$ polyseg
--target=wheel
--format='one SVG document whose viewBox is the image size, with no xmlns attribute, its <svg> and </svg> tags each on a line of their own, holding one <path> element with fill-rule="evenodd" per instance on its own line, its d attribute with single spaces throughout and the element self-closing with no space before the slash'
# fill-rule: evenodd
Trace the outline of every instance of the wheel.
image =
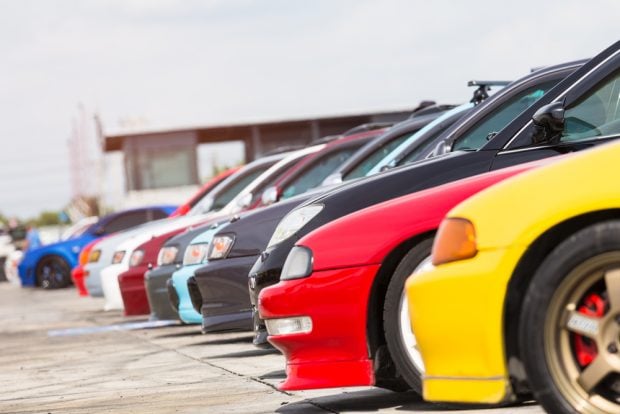
<svg viewBox="0 0 620 414">
<path fill-rule="evenodd" d="M 519 345 L 528 380 L 535 396 L 547 411 L 553 413 L 620 413 L 620 221 L 607 221 L 585 228 L 558 245 L 537 270 L 529 287 L 523 305 L 519 328 Z"/>
<path fill-rule="evenodd" d="M 422 390 L 421 376 L 425 370 L 421 355 L 417 347 L 417 342 L 411 328 L 407 301 L 404 288 L 406 279 L 415 271 L 430 263 L 430 256 L 433 239 L 429 238 L 424 240 L 411 249 L 404 257 L 397 267 L 389 283 L 385 298 L 383 316 L 383 326 L 388 350 L 397 370 L 412 390 L 421 394 Z"/>
<path fill-rule="evenodd" d="M 43 257 L 39 262 L 36 269 L 36 275 L 37 285 L 45 289 L 54 289 L 67 287 L 71 283 L 70 268 L 67 262 L 63 259 L 61 257 L 52 255 L 52 256 Z"/>
</svg>

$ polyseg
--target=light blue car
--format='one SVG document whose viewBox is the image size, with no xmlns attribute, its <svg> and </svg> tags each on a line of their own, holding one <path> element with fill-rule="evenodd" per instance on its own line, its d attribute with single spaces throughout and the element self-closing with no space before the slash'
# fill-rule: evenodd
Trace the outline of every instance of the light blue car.
<svg viewBox="0 0 620 414">
<path fill-rule="evenodd" d="M 187 282 L 190 277 L 194 275 L 194 271 L 202 266 L 207 262 L 206 255 L 206 249 L 211 242 L 214 235 L 228 222 L 224 222 L 212 226 L 207 230 L 195 237 L 190 243 L 186 249 L 183 261 L 183 266 L 172 274 L 169 288 L 174 289 L 178 300 L 178 307 L 177 311 L 180 318 L 184 323 L 191 324 L 202 324 L 202 315 L 195 310 L 192 304 L 187 286 Z"/>
</svg>

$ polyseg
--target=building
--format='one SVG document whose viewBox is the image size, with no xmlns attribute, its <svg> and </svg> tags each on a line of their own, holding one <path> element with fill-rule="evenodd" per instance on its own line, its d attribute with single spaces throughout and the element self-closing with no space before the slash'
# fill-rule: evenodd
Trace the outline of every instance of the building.
<svg viewBox="0 0 620 414">
<path fill-rule="evenodd" d="M 158 202 L 179 203 L 188 198 L 201 182 L 199 175 L 197 152 L 200 145 L 228 142 L 243 142 L 245 163 L 278 148 L 296 145 L 304 145 L 322 137 L 342 133 L 361 124 L 379 122 L 395 122 L 405 119 L 411 114 L 412 110 L 395 111 L 263 122 L 205 126 L 201 127 L 151 131 L 134 132 L 126 134 L 104 135 L 103 146 L 104 153 L 123 152 L 123 165 L 126 187 L 119 208 Z"/>
</svg>

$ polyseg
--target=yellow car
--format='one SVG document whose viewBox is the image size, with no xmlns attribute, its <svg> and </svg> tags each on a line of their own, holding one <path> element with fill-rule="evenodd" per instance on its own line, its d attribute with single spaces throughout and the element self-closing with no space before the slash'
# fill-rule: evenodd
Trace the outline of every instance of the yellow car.
<svg viewBox="0 0 620 414">
<path fill-rule="evenodd" d="M 552 413 L 620 413 L 620 143 L 613 143 L 570 156 L 552 164 L 507 180 L 480 193 L 454 208 L 442 222 L 433 249 L 433 265 L 411 276 L 406 285 L 412 327 L 427 370 L 422 384 L 424 398 L 431 401 L 480 403 L 492 404 L 515 400 L 521 394 L 531 390 L 546 410 Z"/>
</svg>

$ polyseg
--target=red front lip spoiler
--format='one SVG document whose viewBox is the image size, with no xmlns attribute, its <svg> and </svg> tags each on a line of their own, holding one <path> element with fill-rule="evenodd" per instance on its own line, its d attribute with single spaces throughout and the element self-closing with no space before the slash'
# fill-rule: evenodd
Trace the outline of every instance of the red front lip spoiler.
<svg viewBox="0 0 620 414">
<path fill-rule="evenodd" d="M 312 318 L 313 328 L 310 333 L 270 336 L 269 341 L 285 355 L 287 362 L 287 379 L 278 387 L 283 390 L 296 390 L 337 387 L 374 385 L 375 381 L 373 362 L 368 356 L 367 341 L 367 311 L 369 294 L 379 265 L 371 265 L 315 272 L 307 278 L 281 282 L 262 291 L 259 300 L 259 310 L 263 318 L 270 319 L 304 315 Z"/>
<path fill-rule="evenodd" d="M 85 284 L 85 278 L 89 274 L 84 269 L 83 265 L 77 265 L 71 272 L 71 277 L 73 282 L 77 289 L 79 296 L 88 296 L 89 293 Z"/>
</svg>

